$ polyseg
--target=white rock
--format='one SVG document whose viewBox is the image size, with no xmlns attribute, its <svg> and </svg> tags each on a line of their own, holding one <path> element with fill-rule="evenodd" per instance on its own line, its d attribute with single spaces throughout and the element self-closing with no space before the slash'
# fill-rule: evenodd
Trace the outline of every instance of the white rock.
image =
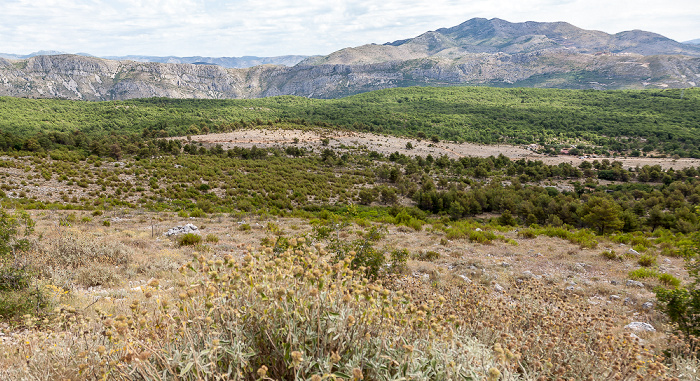
<svg viewBox="0 0 700 381">
<path fill-rule="evenodd" d="M 459 275 L 465 282 L 470 284 L 472 283 L 471 279 L 464 275 Z"/>
<path fill-rule="evenodd" d="M 633 330 L 638 331 L 646 331 L 653 332 L 657 330 L 651 325 L 652 324 L 641 322 L 631 322 L 631 323 L 625 326 L 624 328 Z"/>
<path fill-rule="evenodd" d="M 498 292 L 504 292 L 505 290 L 500 284 L 496 283 L 494 285 L 494 289 Z"/>
<path fill-rule="evenodd" d="M 631 279 L 626 281 L 626 286 L 631 287 L 636 287 L 643 288 L 646 286 L 641 282 L 633 280 L 631 280 Z"/>
</svg>

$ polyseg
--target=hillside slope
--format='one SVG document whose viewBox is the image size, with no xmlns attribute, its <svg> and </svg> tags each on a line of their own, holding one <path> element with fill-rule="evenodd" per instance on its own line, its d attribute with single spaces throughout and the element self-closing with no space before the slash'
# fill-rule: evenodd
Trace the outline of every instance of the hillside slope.
<svg viewBox="0 0 700 381">
<path fill-rule="evenodd" d="M 637 30 L 610 35 L 603 32 L 584 30 L 566 23 L 511 23 L 498 19 L 473 19 L 454 27 L 425 33 L 415 38 L 382 45 L 368 45 L 344 49 L 323 57 L 310 57 L 293 67 L 264 65 L 243 69 L 227 69 L 220 66 L 107 60 L 98 58 L 73 55 L 37 56 L 22 60 L 0 59 L 0 95 L 23 97 L 58 98 L 89 100 L 109 100 L 154 97 L 223 99 L 228 98 L 253 98 L 280 95 L 294 95 L 317 98 L 333 98 L 391 87 L 478 85 L 510 87 L 543 87 L 581 89 L 627 89 L 696 87 L 700 78 L 700 47 L 680 43 L 656 34 Z"/>
</svg>

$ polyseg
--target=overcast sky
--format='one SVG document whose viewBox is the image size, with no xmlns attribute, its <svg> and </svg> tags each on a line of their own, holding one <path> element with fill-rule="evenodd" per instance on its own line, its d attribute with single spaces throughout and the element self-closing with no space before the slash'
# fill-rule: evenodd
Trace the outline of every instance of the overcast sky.
<svg viewBox="0 0 700 381">
<path fill-rule="evenodd" d="M 679 41 L 700 38 L 700 0 L 383 0 L 377 1 L 359 0 L 48 0 L 0 0 L 0 53 L 26 54 L 40 50 L 55 50 L 73 53 L 83 52 L 101 56 L 117 55 L 194 56 L 262 56 L 327 54 L 342 48 L 370 43 L 382 43 L 416 36 L 428 30 L 454 26 L 474 17 L 499 18 L 512 22 L 535 21 L 565 21 L 582 28 L 600 30 L 610 33 L 639 29 L 655 32 Z"/>
</svg>

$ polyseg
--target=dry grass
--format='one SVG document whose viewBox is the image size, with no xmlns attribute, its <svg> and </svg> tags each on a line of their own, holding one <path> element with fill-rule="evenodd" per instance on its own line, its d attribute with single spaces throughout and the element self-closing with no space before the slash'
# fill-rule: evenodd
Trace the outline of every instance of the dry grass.
<svg viewBox="0 0 700 381">
<path fill-rule="evenodd" d="M 432 262 L 409 259 L 406 271 L 375 284 L 348 270 L 347 262 L 334 263 L 322 247 L 299 239 L 290 250 L 278 254 L 267 248 L 252 249 L 270 233 L 263 228 L 240 232 L 236 221 L 215 216 L 197 223 L 206 226 L 202 234 L 215 234 L 220 241 L 207 243 L 205 251 L 179 246 L 172 240 L 150 236 L 149 218 L 126 216 L 111 227 L 105 229 L 96 222 L 82 226 L 82 232 L 65 230 L 58 234 L 50 218 L 41 219 L 37 229 L 50 232 L 37 244 L 36 263 L 49 265 L 43 279 L 56 310 L 45 318 L 26 320 L 12 330 L 8 341 L 0 345 L 0 379 L 141 379 L 223 379 L 258 380 L 263 369 L 271 380 L 351 378 L 360 371 L 366 380 L 413 379 L 485 379 L 497 373 L 502 380 L 569 379 L 664 379 L 671 376 L 688 378 L 697 362 L 677 355 L 667 359 L 658 356 L 674 341 L 663 332 L 665 320 L 661 314 L 639 307 L 653 295 L 647 290 L 624 287 L 625 274 L 637 264 L 633 258 L 611 261 L 600 256 L 602 248 L 584 249 L 557 238 L 541 237 L 517 241 L 517 246 L 500 240 L 486 245 L 458 239 L 439 246 L 440 236 L 427 230 L 407 234 L 392 226 L 377 247 L 406 248 L 412 253 L 435 251 L 440 257 Z M 621 328 L 632 320 L 652 323 L 660 332 L 631 334 Z M 275 220 L 280 231 L 308 232 L 311 227 L 303 220 Z M 179 220 L 163 214 L 161 224 L 176 226 Z M 679 259 L 673 258 L 667 268 L 678 269 Z M 58 258 L 41 258 L 41 253 L 52 253 Z M 623 305 L 623 298 L 630 298 L 635 305 Z M 504 287 L 501 293 L 494 289 L 495 282 Z M 515 232 L 502 232 L 508 238 L 515 238 Z M 363 230 L 351 225 L 346 232 Z M 573 282 L 576 290 L 565 290 Z"/>
</svg>

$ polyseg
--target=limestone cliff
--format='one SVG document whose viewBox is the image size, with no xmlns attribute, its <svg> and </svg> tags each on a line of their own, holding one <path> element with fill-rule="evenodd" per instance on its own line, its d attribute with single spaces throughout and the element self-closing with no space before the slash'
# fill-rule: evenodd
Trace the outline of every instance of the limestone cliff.
<svg viewBox="0 0 700 381">
<path fill-rule="evenodd" d="M 566 23 L 509 23 L 503 20 L 473 19 L 455 27 L 426 33 L 413 39 L 398 41 L 382 45 L 369 45 L 341 50 L 325 57 L 311 57 L 292 67 L 265 65 L 242 69 L 228 69 L 220 66 L 108 60 L 76 55 L 55 55 L 37 56 L 22 60 L 0 59 L 0 94 L 5 96 L 106 100 L 152 97 L 191 98 L 250 98 L 280 95 L 295 95 L 320 98 L 333 98 L 382 88 L 422 85 L 444 86 L 465 85 L 519 86 L 591 89 L 610 89 L 682 87 L 694 87 L 700 83 L 700 47 L 679 43 L 656 34 L 640 31 L 632 31 L 610 35 L 603 32 L 583 30 Z"/>
</svg>

